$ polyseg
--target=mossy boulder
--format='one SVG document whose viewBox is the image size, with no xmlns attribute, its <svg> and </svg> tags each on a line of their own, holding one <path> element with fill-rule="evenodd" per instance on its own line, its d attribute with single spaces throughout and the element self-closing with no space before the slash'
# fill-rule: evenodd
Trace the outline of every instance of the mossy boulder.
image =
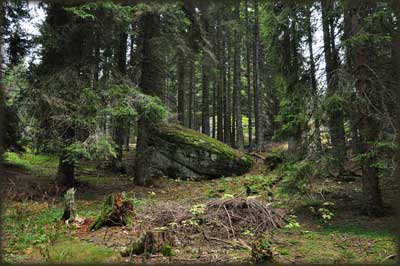
<svg viewBox="0 0 400 266">
<path fill-rule="evenodd" d="M 149 170 L 152 176 L 164 176 L 176 178 L 200 180 L 216 178 L 227 176 L 241 175 L 245 173 L 249 170 L 253 163 L 251 158 L 243 153 L 223 143 L 201 133 L 175 124 L 170 125 L 164 124 L 151 131 L 149 138 L 149 146 L 151 147 L 149 155 Z"/>
</svg>

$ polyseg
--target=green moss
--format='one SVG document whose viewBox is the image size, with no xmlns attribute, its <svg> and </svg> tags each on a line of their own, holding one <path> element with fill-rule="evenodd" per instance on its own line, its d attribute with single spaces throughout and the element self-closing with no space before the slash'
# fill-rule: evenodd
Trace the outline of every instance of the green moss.
<svg viewBox="0 0 400 266">
<path fill-rule="evenodd" d="M 201 133 L 184 127 L 179 125 L 173 124 L 175 125 L 163 126 L 160 127 L 160 137 L 166 140 L 171 141 L 175 143 L 180 143 L 184 145 L 188 145 L 196 147 L 208 152 L 220 155 L 230 160 L 237 158 L 240 158 L 246 162 L 250 167 L 252 164 L 252 160 L 250 157 L 239 151 L 234 149 L 227 145 L 219 141 Z"/>
<path fill-rule="evenodd" d="M 75 239 L 65 239 L 65 240 L 57 242 L 49 248 L 49 255 L 48 262 L 78 262 L 80 263 L 85 262 L 106 262 L 117 261 L 120 255 L 115 251 L 111 249 L 99 246 L 89 243 Z"/>
<path fill-rule="evenodd" d="M 161 253 L 165 256 L 169 257 L 174 255 L 174 253 L 172 247 L 168 244 L 166 245 L 162 248 Z"/>
</svg>

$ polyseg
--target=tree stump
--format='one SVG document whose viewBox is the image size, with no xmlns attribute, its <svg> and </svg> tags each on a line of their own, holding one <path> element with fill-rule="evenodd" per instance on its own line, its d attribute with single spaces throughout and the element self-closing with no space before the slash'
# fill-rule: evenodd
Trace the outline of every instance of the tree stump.
<svg viewBox="0 0 400 266">
<path fill-rule="evenodd" d="M 90 230 L 97 230 L 103 226 L 123 226 L 131 224 L 133 220 L 134 214 L 134 209 L 132 199 L 124 192 L 120 193 L 115 193 L 107 196 L 104 203 L 103 207 L 100 213 L 94 222 L 90 226 Z"/>
<path fill-rule="evenodd" d="M 169 231 L 163 230 L 159 230 L 155 229 L 157 230 L 147 231 L 138 241 L 134 241 L 124 248 L 121 252 L 121 256 L 125 257 L 133 255 L 148 255 L 152 254 L 161 253 L 165 256 L 169 256 L 173 255 L 172 247 L 175 241 L 174 237 Z"/>
<path fill-rule="evenodd" d="M 75 188 L 71 188 L 67 190 L 65 195 L 64 196 L 64 212 L 62 217 L 61 220 L 67 223 L 71 223 L 74 222 L 77 216 L 76 211 L 76 205 L 74 196 L 75 196 L 76 189 Z"/>
</svg>

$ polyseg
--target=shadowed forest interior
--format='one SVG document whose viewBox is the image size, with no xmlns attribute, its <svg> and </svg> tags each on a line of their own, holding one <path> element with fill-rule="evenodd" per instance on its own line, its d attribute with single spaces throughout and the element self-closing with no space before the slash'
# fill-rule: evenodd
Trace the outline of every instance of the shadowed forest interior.
<svg viewBox="0 0 400 266">
<path fill-rule="evenodd" d="M 9 0 L 0 2 L 0 173 L 3 204 L 1 251 L 6 262 L 114 262 L 159 263 L 231 262 L 244 263 L 394 263 L 398 258 L 396 251 L 396 217 L 400 172 L 400 1 L 349 0 L 139 1 L 106 0 L 102 1 L 48 1 Z"/>
</svg>

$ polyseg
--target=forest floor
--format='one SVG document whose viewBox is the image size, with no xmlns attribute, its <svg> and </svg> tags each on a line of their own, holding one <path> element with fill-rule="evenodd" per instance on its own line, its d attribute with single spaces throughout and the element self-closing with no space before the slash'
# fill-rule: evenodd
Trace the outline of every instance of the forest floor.
<svg viewBox="0 0 400 266">
<path fill-rule="evenodd" d="M 361 186 L 359 178 L 351 182 L 342 182 L 332 178 L 316 178 L 313 182 L 312 191 L 303 197 L 280 192 L 279 170 L 267 171 L 263 162 L 258 162 L 248 174 L 236 177 L 229 177 L 200 182 L 165 179 L 160 179 L 153 187 L 147 188 L 135 186 L 129 175 L 117 175 L 105 170 L 97 170 L 93 164 L 84 162 L 79 165 L 77 172 L 77 179 L 81 184 L 77 189 L 76 196 L 79 216 L 86 218 L 87 222 L 81 228 L 59 222 L 63 212 L 62 193 L 52 182 L 57 168 L 57 159 L 42 155 L 7 153 L 6 158 L 8 162 L 0 170 L 3 191 L 7 196 L 3 202 L 2 215 L 2 247 L 5 260 L 11 262 L 123 262 L 131 261 L 152 263 L 203 262 L 251 262 L 251 252 L 247 246 L 256 238 L 267 237 L 266 235 L 254 236 L 250 229 L 240 234 L 245 245 L 236 245 L 235 239 L 221 240 L 206 239 L 202 234 L 194 234 L 191 230 L 179 237 L 180 243 L 174 246 L 171 256 L 162 255 L 122 257 L 119 250 L 133 239 L 138 239 L 144 230 L 151 229 L 147 221 L 157 218 L 155 209 L 177 206 L 187 209 L 203 205 L 212 200 L 241 195 L 250 187 L 254 197 L 285 210 L 286 216 L 286 225 L 267 235 L 275 262 L 283 263 L 395 263 L 396 239 L 395 233 L 396 219 L 390 210 L 393 205 L 391 198 L 392 192 L 384 190 L 384 197 L 388 210 L 385 216 L 377 218 L 364 217 L 360 212 L 359 200 L 361 196 Z M 105 227 L 93 232 L 87 231 L 87 224 L 95 218 L 102 206 L 103 200 L 107 194 L 122 191 L 134 192 L 135 198 L 135 206 L 136 218 L 133 226 Z M 126 163 L 131 164 L 133 151 L 127 152 Z"/>
</svg>

